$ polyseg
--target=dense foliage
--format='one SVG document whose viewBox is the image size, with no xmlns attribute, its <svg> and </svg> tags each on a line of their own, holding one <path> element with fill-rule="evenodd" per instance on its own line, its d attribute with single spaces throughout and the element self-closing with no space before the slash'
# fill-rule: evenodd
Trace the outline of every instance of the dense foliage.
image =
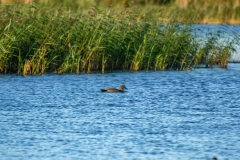
<svg viewBox="0 0 240 160">
<path fill-rule="evenodd" d="M 180 25 L 173 21 L 167 24 L 163 24 L 157 17 L 155 17 L 152 10 L 141 10 L 133 7 L 120 9 L 110 8 L 99 9 L 92 7 L 86 10 L 79 7 L 72 8 L 56 5 L 42 5 L 34 2 L 31 6 L 18 4 L 9 6 L 5 5 L 0 7 L 0 73 L 17 73 L 23 75 L 29 75 L 42 74 L 45 72 L 68 73 L 89 73 L 92 71 L 100 71 L 103 73 L 108 70 L 164 70 L 168 69 L 175 70 L 187 70 L 191 69 L 197 64 L 205 64 L 210 66 L 218 63 L 223 68 L 227 67 L 227 64 L 233 49 L 232 45 L 233 41 L 223 43 L 219 43 L 217 35 L 210 37 L 206 43 L 201 42 L 204 40 L 194 37 L 194 29 L 189 25 Z"/>
</svg>

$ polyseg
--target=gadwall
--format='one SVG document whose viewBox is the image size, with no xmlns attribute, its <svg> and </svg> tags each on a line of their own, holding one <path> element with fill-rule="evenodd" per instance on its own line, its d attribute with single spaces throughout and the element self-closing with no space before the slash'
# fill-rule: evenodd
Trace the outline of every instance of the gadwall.
<svg viewBox="0 0 240 160">
<path fill-rule="evenodd" d="M 111 88 L 106 88 L 100 90 L 103 92 L 124 92 L 124 89 L 127 89 L 125 85 L 121 85 L 120 88 L 121 89 Z"/>
</svg>

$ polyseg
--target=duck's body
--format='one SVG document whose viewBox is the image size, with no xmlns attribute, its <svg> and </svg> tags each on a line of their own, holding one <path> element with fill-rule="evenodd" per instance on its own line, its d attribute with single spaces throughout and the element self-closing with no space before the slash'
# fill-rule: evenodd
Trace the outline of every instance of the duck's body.
<svg viewBox="0 0 240 160">
<path fill-rule="evenodd" d="M 121 89 L 111 88 L 106 88 L 100 90 L 103 92 L 124 92 L 124 89 L 127 89 L 125 85 L 121 85 L 120 88 Z"/>
</svg>

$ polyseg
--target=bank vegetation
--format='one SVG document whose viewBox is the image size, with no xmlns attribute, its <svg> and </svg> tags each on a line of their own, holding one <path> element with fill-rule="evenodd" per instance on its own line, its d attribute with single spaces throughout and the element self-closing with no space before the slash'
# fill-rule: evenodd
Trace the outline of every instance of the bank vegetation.
<svg viewBox="0 0 240 160">
<path fill-rule="evenodd" d="M 48 4 L 41 4 L 37 0 L 28 5 L 22 4 L 0 5 L 0 73 L 17 73 L 21 75 L 31 75 L 42 74 L 46 72 L 61 73 L 90 73 L 94 71 L 99 71 L 103 73 L 110 70 L 130 70 L 134 71 L 145 70 L 192 70 L 196 65 L 203 64 L 207 67 L 211 67 L 215 65 L 226 68 L 233 49 L 233 45 L 237 37 L 231 40 L 220 42 L 219 41 L 223 34 L 210 34 L 207 39 L 199 38 L 197 31 L 192 25 L 188 23 L 182 24 L 174 17 L 166 24 L 163 19 L 155 15 L 162 13 L 148 7 L 140 8 L 138 5 L 129 7 L 116 8 L 111 6 L 99 8 L 94 4 L 80 4 L 76 6 Z"/>
</svg>

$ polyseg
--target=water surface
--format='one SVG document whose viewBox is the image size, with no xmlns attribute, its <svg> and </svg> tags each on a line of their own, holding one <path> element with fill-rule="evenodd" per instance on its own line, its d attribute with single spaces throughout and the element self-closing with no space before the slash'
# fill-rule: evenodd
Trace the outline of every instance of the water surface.
<svg viewBox="0 0 240 160">
<path fill-rule="evenodd" d="M 240 64 L 230 64 L 228 69 L 197 69 L 193 71 L 135 72 L 119 72 L 103 74 L 63 75 L 46 74 L 41 76 L 34 76 L 0 75 L 0 155 L 1 159 L 130 159 L 183 159 L 208 160 L 215 156 L 219 159 L 239 159 L 240 153 Z M 125 84 L 129 89 L 124 93 L 102 93 L 99 88 L 110 87 L 117 87 L 121 84 Z"/>
</svg>

